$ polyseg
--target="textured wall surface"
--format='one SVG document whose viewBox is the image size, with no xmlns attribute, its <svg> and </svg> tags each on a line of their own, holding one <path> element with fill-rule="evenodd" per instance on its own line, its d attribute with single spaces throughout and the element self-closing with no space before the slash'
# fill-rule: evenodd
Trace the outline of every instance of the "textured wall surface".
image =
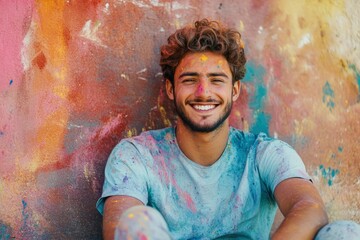
<svg viewBox="0 0 360 240">
<path fill-rule="evenodd" d="M 101 216 L 95 211 L 95 203 L 101 192 L 104 164 L 112 148 L 121 138 L 137 134 L 144 130 L 164 127 L 175 124 L 171 105 L 164 95 L 159 63 L 159 47 L 174 30 L 191 21 L 204 17 L 220 20 L 243 33 L 248 59 L 241 99 L 236 104 L 231 117 L 232 124 L 247 131 L 263 132 L 286 141 L 296 148 L 324 198 L 331 220 L 344 219 L 360 220 L 360 91 L 360 3 L 356 0 L 320 1 L 300 0 L 296 1 L 280 0 L 245 0 L 241 1 L 197 0 L 172 1 L 168 0 L 61 0 L 56 1 L 38 0 L 0 0 L 0 233 L 0 239 L 98 239 L 101 235 Z"/>
</svg>

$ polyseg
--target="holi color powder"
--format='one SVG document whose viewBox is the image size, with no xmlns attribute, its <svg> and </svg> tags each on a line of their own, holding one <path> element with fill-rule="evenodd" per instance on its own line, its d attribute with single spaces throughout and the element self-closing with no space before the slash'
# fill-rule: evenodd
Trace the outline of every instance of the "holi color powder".
<svg viewBox="0 0 360 240">
<path fill-rule="evenodd" d="M 245 0 L 238 4 L 215 0 L 204 3 L 193 1 L 68 1 L 17 0 L 1 2 L 0 13 L 0 130 L 0 237 L 7 239 L 101 239 L 101 216 L 96 212 L 95 203 L 101 192 L 105 162 L 115 144 L 122 138 L 138 134 L 142 131 L 176 125 L 176 117 L 172 103 L 165 94 L 161 70 L 158 64 L 160 47 L 172 32 L 190 21 L 204 17 L 220 20 L 241 32 L 247 55 L 247 72 L 242 84 L 240 97 L 235 104 L 230 119 L 232 124 L 247 131 L 264 132 L 289 142 L 299 153 L 324 199 L 331 220 L 342 219 L 360 220 L 360 189 L 355 180 L 360 174 L 356 166 L 360 149 L 358 138 L 360 134 L 360 50 L 358 4 L 357 0 L 323 1 L 288 1 L 284 0 L 264 1 Z M 192 210 L 196 210 L 186 192 L 181 192 L 179 198 Z"/>
</svg>

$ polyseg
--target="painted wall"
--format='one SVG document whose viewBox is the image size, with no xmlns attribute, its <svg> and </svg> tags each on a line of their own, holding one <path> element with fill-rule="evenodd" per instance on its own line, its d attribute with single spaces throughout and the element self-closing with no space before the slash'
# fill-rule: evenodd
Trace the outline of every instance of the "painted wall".
<svg viewBox="0 0 360 240">
<path fill-rule="evenodd" d="M 0 233 L 1 239 L 96 239 L 101 237 L 101 218 L 94 208 L 101 191 L 104 164 L 112 148 L 121 138 L 138 134 L 144 130 L 164 127 L 174 124 L 174 113 L 163 92 L 162 78 L 159 66 L 159 47 L 174 30 L 189 22 L 206 16 L 223 21 L 243 34 L 248 58 L 247 75 L 243 82 L 242 95 L 231 116 L 232 124 L 247 131 L 264 131 L 293 145 L 302 157 L 325 201 L 331 219 L 351 219 L 360 222 L 360 91 L 360 6 L 357 0 L 320 1 L 256 0 L 231 1 L 221 0 L 186 0 L 182 1 L 156 0 L 70 0 L 56 1 L 16 0 L 12 1 L 0 0 Z"/>
</svg>

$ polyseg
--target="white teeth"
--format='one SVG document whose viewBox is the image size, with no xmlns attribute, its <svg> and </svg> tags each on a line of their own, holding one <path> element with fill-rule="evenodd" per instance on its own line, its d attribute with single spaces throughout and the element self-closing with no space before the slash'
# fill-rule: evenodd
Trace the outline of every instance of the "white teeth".
<svg viewBox="0 0 360 240">
<path fill-rule="evenodd" d="M 215 105 L 194 105 L 194 107 L 195 109 L 204 111 L 209 110 L 215 108 Z"/>
</svg>

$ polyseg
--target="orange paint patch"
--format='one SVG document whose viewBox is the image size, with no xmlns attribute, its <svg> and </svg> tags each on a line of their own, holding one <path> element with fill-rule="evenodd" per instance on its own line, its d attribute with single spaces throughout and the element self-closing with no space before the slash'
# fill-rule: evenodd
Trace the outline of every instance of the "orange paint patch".
<svg viewBox="0 0 360 240">
<path fill-rule="evenodd" d="M 46 58 L 43 52 L 42 51 L 33 59 L 32 64 L 36 66 L 40 69 L 42 70 L 45 66 L 47 62 Z"/>
</svg>

